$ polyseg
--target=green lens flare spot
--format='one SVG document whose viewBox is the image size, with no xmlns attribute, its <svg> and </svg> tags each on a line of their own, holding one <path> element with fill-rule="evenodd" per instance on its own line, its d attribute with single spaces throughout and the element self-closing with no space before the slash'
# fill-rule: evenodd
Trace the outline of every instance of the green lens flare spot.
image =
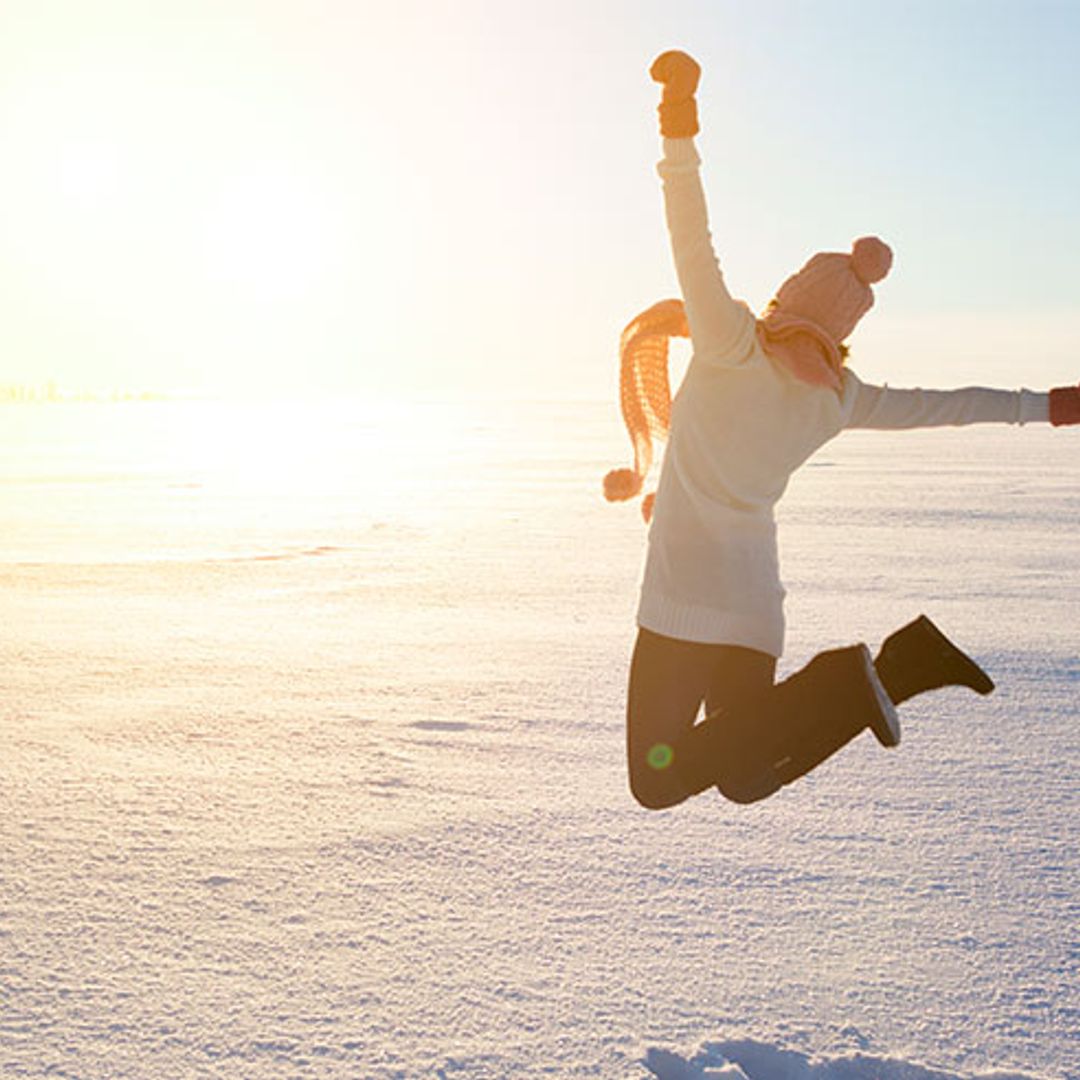
<svg viewBox="0 0 1080 1080">
<path fill-rule="evenodd" d="M 651 747 L 647 755 L 647 763 L 654 770 L 661 771 L 670 767 L 674 759 L 675 754 L 671 746 L 661 743 Z"/>
</svg>

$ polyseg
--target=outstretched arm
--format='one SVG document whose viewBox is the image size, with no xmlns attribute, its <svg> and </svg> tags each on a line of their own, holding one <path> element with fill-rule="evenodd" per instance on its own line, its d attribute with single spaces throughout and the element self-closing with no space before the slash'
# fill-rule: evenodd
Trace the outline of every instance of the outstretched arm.
<svg viewBox="0 0 1080 1080">
<path fill-rule="evenodd" d="M 847 415 L 845 428 L 901 429 L 986 423 L 1004 423 L 1019 424 L 1048 421 L 1056 425 L 1080 423 L 1080 388 L 1059 388 L 1047 393 L 1023 389 L 1011 391 L 978 387 L 949 390 L 899 389 L 862 383 L 850 370 L 845 373 L 844 403 Z"/>
<path fill-rule="evenodd" d="M 657 169 L 662 179 L 665 211 L 678 279 L 683 297 L 695 355 L 705 359 L 721 359 L 752 333 L 754 320 L 746 306 L 733 300 L 728 291 L 712 245 L 706 204 L 700 177 L 700 160 L 692 137 L 699 131 L 695 95 L 700 73 L 698 64 L 684 52 L 667 52 L 656 58 L 649 73 L 664 87 L 659 111 L 664 155 Z"/>
</svg>

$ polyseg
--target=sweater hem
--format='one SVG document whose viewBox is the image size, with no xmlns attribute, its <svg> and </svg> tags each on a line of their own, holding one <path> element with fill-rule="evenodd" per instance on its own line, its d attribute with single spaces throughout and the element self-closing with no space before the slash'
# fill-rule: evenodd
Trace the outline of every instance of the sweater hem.
<svg viewBox="0 0 1080 1080">
<path fill-rule="evenodd" d="M 637 623 L 639 627 L 660 635 L 680 640 L 704 644 L 719 644 L 746 647 L 780 659 L 784 642 L 784 619 L 781 611 L 770 617 L 763 617 L 760 613 L 751 615 L 734 611 L 705 608 L 658 598 L 647 599 L 643 596 L 638 608 Z"/>
</svg>

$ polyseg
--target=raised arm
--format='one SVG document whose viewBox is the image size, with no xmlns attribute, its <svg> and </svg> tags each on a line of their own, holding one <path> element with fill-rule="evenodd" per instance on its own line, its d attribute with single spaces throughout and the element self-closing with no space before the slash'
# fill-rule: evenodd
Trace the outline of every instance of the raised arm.
<svg viewBox="0 0 1080 1080">
<path fill-rule="evenodd" d="M 701 70 L 694 60 L 683 52 L 667 52 L 656 58 L 649 74 L 663 87 L 659 113 L 664 155 L 657 168 L 662 180 L 666 220 L 695 355 L 704 359 L 723 359 L 745 338 L 749 344 L 755 320 L 746 305 L 735 301 L 728 292 L 712 245 L 706 204 L 700 177 L 700 160 L 692 137 L 699 131 L 695 95 Z"/>
</svg>

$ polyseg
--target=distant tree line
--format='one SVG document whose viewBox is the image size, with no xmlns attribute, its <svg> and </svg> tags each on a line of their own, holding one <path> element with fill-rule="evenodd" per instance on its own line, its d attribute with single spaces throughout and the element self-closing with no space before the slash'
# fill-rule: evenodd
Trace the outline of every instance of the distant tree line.
<svg viewBox="0 0 1080 1080">
<path fill-rule="evenodd" d="M 31 404 L 75 402 L 96 403 L 107 403 L 163 400 L 164 395 L 147 392 L 138 392 L 114 389 L 108 391 L 72 390 L 60 387 L 54 381 L 50 380 L 40 384 L 24 384 L 18 383 L 0 384 L 0 403 L 15 404 L 25 403 Z"/>
</svg>

